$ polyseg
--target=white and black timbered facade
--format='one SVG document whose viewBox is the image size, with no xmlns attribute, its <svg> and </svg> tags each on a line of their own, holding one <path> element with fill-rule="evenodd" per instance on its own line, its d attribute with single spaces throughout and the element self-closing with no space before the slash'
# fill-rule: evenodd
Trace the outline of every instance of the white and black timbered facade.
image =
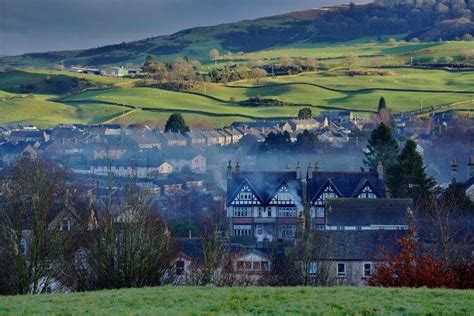
<svg viewBox="0 0 474 316">
<path fill-rule="evenodd" d="M 236 237 L 250 237 L 255 238 L 257 242 L 272 241 L 279 239 L 292 239 L 296 237 L 297 231 L 297 221 L 303 214 L 302 191 L 302 183 L 296 172 L 248 172 L 230 171 L 228 175 L 227 208 L 227 216 L 229 220 L 229 227 L 230 235 Z"/>
<path fill-rule="evenodd" d="M 322 229 L 326 228 L 326 205 L 328 200 L 343 198 L 349 199 L 372 199 L 385 198 L 386 194 L 385 185 L 383 179 L 382 173 L 365 171 L 355 172 L 324 172 L 317 170 L 313 170 L 309 168 L 307 176 L 307 182 L 308 202 L 311 207 L 311 215 L 312 227 Z"/>
</svg>

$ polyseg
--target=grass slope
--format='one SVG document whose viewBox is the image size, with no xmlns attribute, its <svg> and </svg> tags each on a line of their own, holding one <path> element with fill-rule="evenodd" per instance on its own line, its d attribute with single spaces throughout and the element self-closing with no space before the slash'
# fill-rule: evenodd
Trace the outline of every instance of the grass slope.
<svg viewBox="0 0 474 316">
<path fill-rule="evenodd" d="M 425 314 L 470 315 L 474 309 L 474 291 L 414 289 L 358 288 L 343 287 L 317 288 L 304 287 L 282 288 L 249 287 L 245 288 L 185 287 L 165 286 L 157 288 L 114 290 L 64 295 L 53 295 L 0 297 L 0 314 L 11 314 L 22 315 L 39 314 L 44 315 L 63 314 L 120 315 L 124 314 L 145 315 L 251 314 L 279 314 L 283 315 L 296 314 L 353 315 L 368 314 L 388 315 L 401 314 Z"/>
</svg>

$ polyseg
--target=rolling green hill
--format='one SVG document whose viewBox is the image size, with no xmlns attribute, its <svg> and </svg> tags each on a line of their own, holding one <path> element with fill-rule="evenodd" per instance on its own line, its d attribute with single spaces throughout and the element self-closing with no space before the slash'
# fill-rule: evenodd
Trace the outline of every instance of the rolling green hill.
<svg viewBox="0 0 474 316">
<path fill-rule="evenodd" d="M 0 314 L 31 315 L 77 315 L 81 314 L 98 315 L 146 314 L 161 315 L 183 315 L 262 314 L 278 314 L 282 315 L 305 314 L 342 315 L 394 315 L 405 314 L 428 315 L 440 314 L 453 315 L 470 315 L 474 309 L 474 290 L 463 290 L 422 289 L 326 287 L 295 287 L 279 288 L 257 287 L 238 287 L 232 288 L 163 286 L 154 288 L 113 290 L 62 295 L 49 294 L 33 296 L 0 297 Z"/>
<path fill-rule="evenodd" d="M 417 38 L 423 41 L 432 41 L 462 39 L 470 40 L 474 34 L 474 24 L 471 19 L 473 5 L 471 0 L 455 6 L 448 0 L 433 2 L 419 2 L 415 4 L 410 2 L 396 3 L 387 0 L 374 3 L 355 5 L 343 5 L 326 8 L 307 10 L 280 15 L 213 26 L 188 29 L 171 35 L 154 37 L 138 41 L 82 50 L 33 53 L 17 56 L 0 58 L 0 65 L 25 66 L 49 66 L 63 62 L 66 66 L 79 64 L 92 66 L 133 63 L 142 63 L 146 55 L 153 55 L 162 60 L 169 60 L 179 56 L 185 56 L 203 61 L 209 61 L 208 51 L 213 48 L 217 48 L 223 52 L 246 53 L 272 49 L 301 48 L 297 55 L 306 55 L 305 50 L 339 42 L 354 42 L 397 37 L 409 40 Z M 396 48 L 386 47 L 379 49 L 370 46 L 360 49 L 359 54 L 399 54 L 439 45 L 430 43 L 406 48 Z M 352 48 L 344 49 L 337 48 L 321 57 L 332 57 L 342 54 L 353 53 Z M 261 53 L 247 57 L 262 56 Z"/>
</svg>

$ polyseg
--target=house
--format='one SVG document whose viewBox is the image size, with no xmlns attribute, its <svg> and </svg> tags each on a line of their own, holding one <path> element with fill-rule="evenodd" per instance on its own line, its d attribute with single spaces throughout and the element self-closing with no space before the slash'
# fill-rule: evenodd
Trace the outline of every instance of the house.
<svg viewBox="0 0 474 316">
<path fill-rule="evenodd" d="M 101 73 L 106 76 L 117 77 L 121 77 L 128 76 L 129 74 L 129 72 L 128 68 L 120 67 L 106 67 L 101 70 Z"/>
<path fill-rule="evenodd" d="M 315 228 L 324 228 L 325 223 L 325 212 L 326 200 L 340 198 L 359 198 L 363 199 L 380 198 L 386 198 L 386 191 L 383 179 L 383 165 L 379 165 L 376 172 L 365 171 L 343 172 L 320 171 L 317 162 L 314 170 L 310 162 L 308 167 L 307 178 L 307 191 L 308 201 L 311 206 L 311 214 L 312 226 Z"/>
<path fill-rule="evenodd" d="M 128 147 L 124 144 L 110 144 L 102 145 L 96 144 L 98 145 L 93 146 L 92 157 L 93 160 L 103 160 L 101 159 L 117 160 L 122 159 L 127 152 L 128 151 Z"/>
<path fill-rule="evenodd" d="M 227 174 L 227 192 L 226 205 L 230 236 L 241 237 L 241 236 L 253 238 L 259 243 L 281 239 L 294 239 L 297 234 L 298 221 L 303 216 L 302 185 L 301 167 L 297 167 L 296 171 L 272 172 L 241 172 L 238 164 L 233 168 L 229 162 Z"/>
<path fill-rule="evenodd" d="M 120 136 L 122 131 L 121 126 L 118 124 L 105 124 L 104 126 L 103 124 L 104 130 L 104 135 L 107 136 Z"/>
<path fill-rule="evenodd" d="M 338 198 L 336 199 L 329 199 L 326 201 L 325 212 L 326 217 L 325 230 L 332 230 L 408 230 L 408 218 L 413 211 L 413 201 L 410 199 L 393 199 L 381 198 L 377 199 L 359 198 Z"/>
<path fill-rule="evenodd" d="M 321 114 L 322 117 L 327 117 L 329 121 L 329 122 L 342 123 L 346 123 L 351 121 L 354 120 L 353 112 L 352 111 L 342 110 L 332 110 L 328 111 L 323 111 Z"/>
<path fill-rule="evenodd" d="M 403 230 L 367 230 L 355 231 L 341 230 L 339 231 L 320 231 L 323 248 L 316 246 L 319 253 L 320 260 L 312 262 L 312 266 L 313 278 L 324 278 L 321 283 L 357 286 L 362 286 L 367 284 L 367 280 L 373 272 L 376 265 L 385 262 L 380 249 L 384 249 L 385 253 L 393 255 L 398 252 L 399 248 L 396 241 L 400 239 L 407 233 Z"/>
<path fill-rule="evenodd" d="M 206 138 L 207 145 L 210 146 L 216 146 L 216 145 L 220 146 L 224 146 L 226 143 L 226 136 L 216 130 L 208 130 L 206 131 L 202 131 L 203 136 Z"/>
<path fill-rule="evenodd" d="M 239 142 L 242 138 L 245 135 L 235 128 L 226 128 L 222 130 L 224 131 L 223 132 L 230 136 L 230 143 L 228 144 L 235 144 Z"/>
<path fill-rule="evenodd" d="M 203 244 L 202 239 L 194 238 L 173 238 L 171 241 L 171 248 L 174 254 L 175 254 L 172 259 L 172 274 L 173 284 L 180 285 L 193 284 L 196 276 L 195 273 L 196 268 L 204 262 Z"/>
<path fill-rule="evenodd" d="M 163 146 L 159 138 L 153 133 L 143 133 L 145 134 L 136 135 L 132 138 L 136 141 L 139 149 L 150 149 L 155 148 L 159 149 Z"/>
<path fill-rule="evenodd" d="M 265 284 L 267 280 L 267 276 L 270 274 L 272 267 L 272 262 L 271 257 L 261 250 L 253 249 L 255 248 L 235 247 L 231 251 L 231 257 L 235 282 L 235 283 L 243 285 L 250 284 L 254 285 Z"/>
<path fill-rule="evenodd" d="M 451 185 L 457 185 L 461 186 L 463 190 L 464 190 L 467 197 L 473 202 L 474 202 L 474 156 L 470 156 L 469 159 L 467 166 L 468 168 L 468 179 L 464 182 L 458 182 L 457 177 L 457 173 L 458 167 L 457 162 L 455 158 L 452 159 L 451 166 L 451 171 L 452 181 Z"/>
<path fill-rule="evenodd" d="M 293 131 L 299 131 L 308 130 L 308 131 L 316 129 L 320 126 L 319 122 L 314 119 L 310 118 L 312 119 L 294 119 L 289 121 L 289 125 L 290 125 Z"/>
<path fill-rule="evenodd" d="M 206 172 L 207 168 L 207 162 L 206 158 L 202 155 L 198 153 L 191 151 L 178 151 L 180 152 L 172 151 L 165 151 L 162 156 L 164 160 L 173 166 L 173 170 L 177 172 L 183 171 L 183 168 L 187 167 L 191 171 L 195 173 L 199 173 L 201 174 Z"/>
<path fill-rule="evenodd" d="M 178 146 L 186 146 L 187 144 L 187 139 L 181 133 L 167 132 L 165 133 L 160 133 L 159 135 L 164 145 L 169 147 Z"/>
<path fill-rule="evenodd" d="M 183 135 L 186 137 L 189 146 L 206 146 L 207 142 L 207 140 L 205 136 L 199 131 L 189 131 L 191 132 L 187 132 Z"/>
</svg>

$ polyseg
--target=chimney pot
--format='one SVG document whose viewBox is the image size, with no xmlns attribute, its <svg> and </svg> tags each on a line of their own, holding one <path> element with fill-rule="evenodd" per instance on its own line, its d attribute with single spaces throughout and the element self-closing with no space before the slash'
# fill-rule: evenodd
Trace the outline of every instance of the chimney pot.
<svg viewBox="0 0 474 316">
<path fill-rule="evenodd" d="M 317 162 L 315 162 L 315 171 L 318 172 L 320 168 L 319 165 L 319 163 Z"/>
<path fill-rule="evenodd" d="M 307 173 L 307 178 L 310 179 L 313 177 L 313 169 L 311 161 L 310 163 L 309 161 Z"/>
<path fill-rule="evenodd" d="M 377 168 L 377 172 L 379 179 L 383 180 L 384 176 L 384 169 L 381 161 L 378 161 Z"/>
<path fill-rule="evenodd" d="M 296 170 L 296 177 L 297 179 L 301 179 L 302 175 L 301 172 L 301 168 L 299 160 L 297 163 Z"/>
<path fill-rule="evenodd" d="M 238 161 L 236 164 L 235 170 L 237 174 L 238 173 L 240 172 L 240 166 Z"/>
<path fill-rule="evenodd" d="M 452 183 L 456 183 L 457 181 L 456 176 L 457 178 L 457 171 L 458 167 L 457 165 L 457 161 L 455 157 L 453 157 L 451 163 L 451 173 Z"/>
</svg>

